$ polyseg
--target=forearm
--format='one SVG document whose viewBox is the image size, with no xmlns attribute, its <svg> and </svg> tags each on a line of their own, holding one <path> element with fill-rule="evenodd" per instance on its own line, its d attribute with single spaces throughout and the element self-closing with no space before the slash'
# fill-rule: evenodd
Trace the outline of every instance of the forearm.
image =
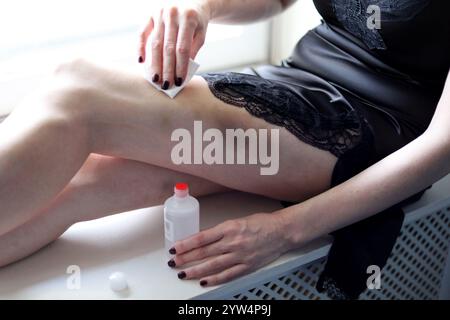
<svg viewBox="0 0 450 320">
<path fill-rule="evenodd" d="M 449 152 L 439 146 L 439 141 L 431 145 L 426 133 L 411 143 L 344 183 L 328 191 L 298 205 L 285 209 L 280 213 L 283 217 L 289 230 L 288 235 L 289 241 L 294 247 L 373 215 L 401 201 L 425 188 L 447 174 L 450 170 L 450 159 Z"/>
<path fill-rule="evenodd" d="M 286 235 L 289 244 L 294 247 L 373 215 L 415 194 L 441 178 L 450 172 L 450 131 L 444 121 L 450 105 L 450 95 L 448 94 L 442 98 L 434 119 L 428 130 L 422 135 L 404 147 L 347 181 L 321 194 L 302 203 L 280 211 L 280 217 L 287 229 Z"/>
<path fill-rule="evenodd" d="M 208 8 L 212 22 L 233 24 L 234 23 L 242 23 L 258 21 L 272 16 L 278 14 L 295 1 L 296 0 L 203 0 L 204 5 Z"/>
</svg>

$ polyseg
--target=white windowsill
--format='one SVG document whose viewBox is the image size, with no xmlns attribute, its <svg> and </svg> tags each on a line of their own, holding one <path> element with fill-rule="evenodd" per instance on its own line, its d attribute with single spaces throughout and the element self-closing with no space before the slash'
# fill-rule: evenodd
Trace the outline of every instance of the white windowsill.
<svg viewBox="0 0 450 320">
<path fill-rule="evenodd" d="M 274 262 L 256 272 L 219 287 L 207 288 L 200 287 L 197 281 L 180 281 L 176 275 L 177 271 L 169 268 L 166 263 L 169 258 L 164 249 L 163 236 L 162 207 L 160 206 L 103 218 L 93 221 L 76 224 L 54 243 L 30 257 L 0 270 L 0 299 L 173 299 L 212 298 L 216 295 L 223 295 L 224 291 L 246 286 L 266 277 L 271 277 L 325 256 L 331 246 L 331 238 L 325 237 L 316 241 L 301 249 L 287 253 Z M 235 192 L 201 198 L 201 218 L 202 228 L 210 227 L 225 220 L 243 216 L 257 212 L 269 212 L 280 208 L 279 202 L 248 194 Z M 435 184 L 418 202 L 405 208 L 407 221 L 417 219 L 450 200 L 450 175 Z M 127 295 L 119 295 L 109 290 L 108 277 L 114 271 L 124 272 L 128 278 L 130 289 Z M 67 290 L 66 283 L 69 276 L 65 271 L 69 265 L 77 265 L 81 266 L 82 285 L 80 290 Z"/>
</svg>

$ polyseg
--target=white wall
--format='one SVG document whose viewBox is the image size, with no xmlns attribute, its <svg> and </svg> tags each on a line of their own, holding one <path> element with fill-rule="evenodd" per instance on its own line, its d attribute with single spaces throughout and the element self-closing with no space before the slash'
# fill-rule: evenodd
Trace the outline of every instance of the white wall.
<svg viewBox="0 0 450 320">
<path fill-rule="evenodd" d="M 285 12 L 273 21 L 271 51 L 271 55 L 270 59 L 271 63 L 278 64 L 283 59 L 289 56 L 297 41 L 309 30 L 320 24 L 320 16 L 315 8 L 312 0 L 299 0 Z"/>
</svg>

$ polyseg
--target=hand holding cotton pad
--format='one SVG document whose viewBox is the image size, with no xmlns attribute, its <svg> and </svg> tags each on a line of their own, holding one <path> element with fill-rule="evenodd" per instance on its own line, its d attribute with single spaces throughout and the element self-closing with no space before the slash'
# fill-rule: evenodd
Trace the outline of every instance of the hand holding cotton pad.
<svg viewBox="0 0 450 320">
<path fill-rule="evenodd" d="M 151 78 L 152 78 L 150 74 L 150 68 L 147 66 L 144 67 L 144 78 L 154 87 L 158 90 L 161 91 L 171 98 L 173 99 L 184 87 L 192 78 L 195 74 L 199 67 L 199 64 L 194 61 L 195 60 L 189 59 L 188 69 L 185 81 L 183 82 L 181 86 L 176 86 L 172 85 L 172 87 L 166 90 L 162 89 L 160 84 L 156 83 L 153 82 Z"/>
</svg>

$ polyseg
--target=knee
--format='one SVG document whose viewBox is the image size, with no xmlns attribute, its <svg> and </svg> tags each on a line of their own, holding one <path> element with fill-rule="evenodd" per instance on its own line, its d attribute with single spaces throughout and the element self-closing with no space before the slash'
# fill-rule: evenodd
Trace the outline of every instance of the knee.
<svg viewBox="0 0 450 320">
<path fill-rule="evenodd" d="M 91 83 L 85 80 L 86 74 L 90 66 L 84 61 L 78 59 L 59 65 L 54 71 L 49 80 L 37 93 L 37 100 L 32 102 L 38 106 L 37 110 L 48 118 L 59 119 L 58 123 L 62 123 L 80 128 L 87 126 L 90 102 L 94 99 L 95 89 Z"/>
<path fill-rule="evenodd" d="M 89 62 L 81 58 L 76 58 L 59 63 L 53 70 L 53 76 L 60 78 L 65 78 L 68 80 L 78 80 L 88 75 L 90 70 L 92 66 Z"/>
<path fill-rule="evenodd" d="M 38 128 L 42 134 L 47 133 L 66 139 L 88 138 L 90 134 L 89 121 L 89 110 L 90 102 L 94 97 L 94 88 L 89 84 L 84 82 L 77 70 L 85 63 L 81 61 L 74 61 L 60 66 L 33 92 L 25 97 L 21 104 L 14 110 L 11 116 L 20 119 L 25 119 L 30 126 Z"/>
</svg>

